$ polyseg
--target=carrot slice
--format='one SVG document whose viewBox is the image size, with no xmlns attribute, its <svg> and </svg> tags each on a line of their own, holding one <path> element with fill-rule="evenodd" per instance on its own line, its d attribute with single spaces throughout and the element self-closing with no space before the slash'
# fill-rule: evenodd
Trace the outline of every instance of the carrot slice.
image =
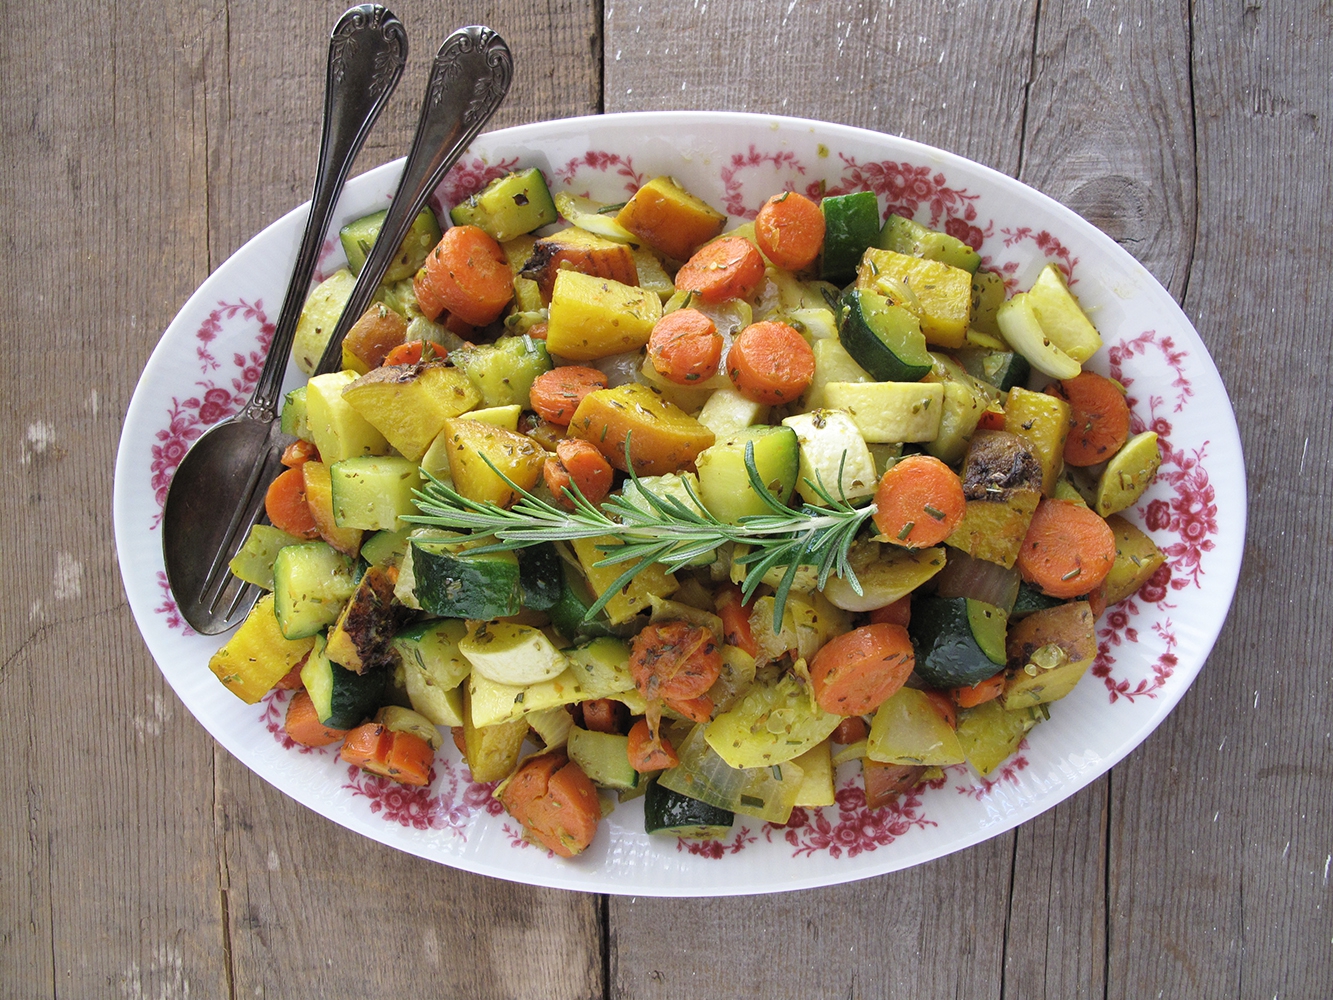
<svg viewBox="0 0 1333 1000">
<path fill-rule="evenodd" d="M 319 537 L 319 532 L 306 498 L 304 477 L 301 467 L 287 468 L 268 487 L 265 498 L 265 508 L 267 516 L 274 527 L 300 538 L 311 539 Z"/>
<path fill-rule="evenodd" d="M 1072 598 L 1088 593 L 1101 585 L 1115 561 L 1116 549 L 1114 533 L 1102 518 L 1090 509 L 1074 502 L 1046 498 L 1039 503 L 1016 560 L 1022 577 L 1051 597 Z"/>
<path fill-rule="evenodd" d="M 584 728 L 591 731 L 616 734 L 621 732 L 623 721 L 627 720 L 628 710 L 623 703 L 610 699 L 595 699 L 581 703 Z"/>
<path fill-rule="evenodd" d="M 1000 671 L 992 677 L 971 686 L 964 686 L 951 689 L 950 694 L 952 699 L 959 708 L 971 708 L 998 698 L 1004 689 L 1005 677 L 1004 671 Z"/>
<path fill-rule="evenodd" d="M 866 804 L 868 809 L 877 809 L 891 804 L 903 794 L 909 792 L 919 784 L 926 769 L 920 765 L 906 765 L 879 763 L 866 758 L 862 762 Z"/>
<path fill-rule="evenodd" d="M 311 747 L 325 746 L 340 741 L 347 735 L 347 731 L 327 727 L 319 719 L 311 697 L 303 687 L 293 697 L 288 707 L 284 725 L 285 731 L 292 740 L 301 745 Z"/>
<path fill-rule="evenodd" d="M 608 380 L 604 373 L 592 367 L 571 365 L 557 368 L 540 375 L 533 381 L 530 392 L 531 407 L 540 416 L 551 423 L 567 427 L 575 411 L 586 396 L 595 391 L 607 388 Z"/>
<path fill-rule="evenodd" d="M 503 250 L 495 240 L 479 227 L 464 225 L 449 229 L 429 255 L 414 279 L 414 289 L 419 307 L 427 318 L 434 320 L 446 309 L 454 317 L 471 326 L 485 326 L 497 319 L 513 295 L 513 276 Z"/>
<path fill-rule="evenodd" d="M 407 732 L 394 732 L 382 772 L 384 776 L 403 784 L 420 787 L 430 784 L 430 773 L 434 758 L 434 751 L 429 742 L 416 734 Z"/>
<path fill-rule="evenodd" d="M 303 684 L 300 675 L 308 659 L 308 654 L 296 663 L 289 672 L 280 679 L 273 687 L 278 690 L 296 690 L 302 688 Z"/>
<path fill-rule="evenodd" d="M 569 761 L 564 752 L 555 752 L 528 759 L 515 773 L 498 796 L 504 806 L 535 840 L 559 856 L 572 857 L 584 850 L 595 836 L 601 817 L 601 808 L 595 787 L 578 765 Z"/>
<path fill-rule="evenodd" d="M 675 283 L 676 289 L 695 293 L 703 302 L 713 304 L 736 298 L 749 298 L 757 289 L 764 276 L 764 261 L 757 248 L 748 240 L 737 236 L 719 239 L 700 248 L 677 272 Z"/>
<path fill-rule="evenodd" d="M 989 408 L 982 413 L 977 425 L 978 430 L 1005 430 L 1005 416 L 1003 408 L 996 408 Z"/>
<path fill-rule="evenodd" d="M 1069 402 L 1071 409 L 1071 428 L 1065 442 L 1064 461 L 1070 466 L 1085 467 L 1110 459 L 1127 441 L 1130 429 L 1130 411 L 1124 395 L 1111 380 L 1092 372 L 1083 372 L 1074 378 L 1049 385 L 1045 391 Z"/>
<path fill-rule="evenodd" d="M 869 614 L 869 623 L 874 624 L 892 624 L 906 627 L 910 625 L 911 611 L 911 596 L 907 595 L 889 605 L 873 610 Z"/>
<path fill-rule="evenodd" d="M 613 469 L 601 452 L 592 444 L 581 439 L 566 439 L 556 443 L 557 458 L 547 459 L 543 469 L 544 478 L 548 487 L 565 506 L 573 508 L 573 503 L 564 493 L 565 489 L 576 485 L 590 503 L 597 506 L 607 497 L 613 484 Z"/>
<path fill-rule="evenodd" d="M 339 755 L 343 761 L 360 768 L 366 768 L 368 764 L 382 766 L 388 757 L 390 747 L 393 741 L 393 734 L 387 727 L 377 723 L 371 722 L 359 726 L 348 732 Z"/>
<path fill-rule="evenodd" d="M 721 652 L 715 639 L 708 629 L 681 621 L 669 621 L 646 626 L 633 640 L 630 662 L 630 669 L 637 688 L 646 698 L 676 701 L 688 701 L 704 694 L 716 680 L 721 670 Z"/>
<path fill-rule="evenodd" d="M 764 321 L 747 326 L 735 340 L 727 358 L 728 374 L 740 393 L 752 401 L 769 405 L 781 405 L 795 400 L 807 390 L 814 376 L 815 362 L 813 351 L 800 333 L 787 324 L 776 321 Z"/>
<path fill-rule="evenodd" d="M 432 341 L 418 340 L 412 340 L 394 347 L 385 357 L 383 364 L 389 366 L 418 364 L 424 360 L 444 360 L 449 352 L 442 346 Z"/>
<path fill-rule="evenodd" d="M 648 355 L 654 367 L 664 378 L 681 385 L 688 385 L 711 378 L 716 372 L 720 362 L 723 343 L 714 323 L 709 317 L 695 309 L 683 308 L 666 315 L 654 325 L 648 345 Z"/>
<path fill-rule="evenodd" d="M 864 720 L 858 716 L 848 716 L 841 721 L 831 736 L 833 742 L 842 745 L 849 745 L 868 738 L 869 729 Z"/>
<path fill-rule="evenodd" d="M 630 765 L 639 773 L 664 770 L 678 765 L 679 758 L 673 746 L 667 737 L 661 735 L 655 743 L 652 739 L 647 720 L 642 718 L 631 727 L 628 737 L 628 757 Z"/>
<path fill-rule="evenodd" d="M 859 716 L 871 712 L 903 686 L 914 667 L 914 654 L 911 641 L 905 628 L 895 625 L 882 624 L 863 626 L 830 640 L 816 654 L 810 664 L 809 670 L 816 701 L 825 711 L 846 716 Z"/>
<path fill-rule="evenodd" d="M 723 624 L 725 643 L 741 649 L 752 657 L 757 657 L 759 653 L 758 644 L 754 637 L 750 624 L 750 616 L 751 606 L 744 603 L 741 588 L 734 584 L 725 584 L 718 589 L 715 601 L 715 609 Z"/>
<path fill-rule="evenodd" d="M 298 439 L 284 449 L 280 461 L 286 468 L 296 468 L 308 461 L 319 460 L 318 450 L 313 443 Z"/>
<path fill-rule="evenodd" d="M 792 190 L 771 197 L 760 209 L 755 220 L 755 236 L 760 250 L 777 266 L 790 270 L 801 270 L 811 265 L 821 250 L 825 234 L 825 219 L 819 206 L 804 196 Z"/>
<path fill-rule="evenodd" d="M 873 517 L 876 526 L 890 543 L 910 548 L 923 548 L 939 544 L 955 529 L 966 511 L 966 499 L 959 477 L 943 462 L 931 456 L 911 455 L 899 461 L 883 475 L 875 496 L 877 510 Z"/>
</svg>

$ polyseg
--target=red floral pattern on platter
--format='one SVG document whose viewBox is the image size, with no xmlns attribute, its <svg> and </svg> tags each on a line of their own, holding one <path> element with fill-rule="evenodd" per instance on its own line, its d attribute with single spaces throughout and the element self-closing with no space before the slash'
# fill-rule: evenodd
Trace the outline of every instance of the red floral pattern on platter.
<svg viewBox="0 0 1333 1000">
<path fill-rule="evenodd" d="M 831 820 L 825 807 L 812 810 L 798 807 L 793 810 L 787 823 L 781 826 L 766 823 L 763 829 L 766 841 L 772 842 L 775 834 L 794 848 L 793 857 L 824 852 L 836 859 L 845 855 L 849 858 L 887 846 L 913 829 L 938 825 L 924 816 L 918 788 L 905 793 L 889 805 L 873 810 L 867 808 L 863 786 L 858 782 L 851 782 L 835 793 L 837 817 Z"/>
<path fill-rule="evenodd" d="M 428 201 L 438 218 L 444 218 L 447 209 L 457 205 L 479 191 L 494 179 L 505 176 L 518 166 L 518 157 L 500 160 L 494 163 L 487 163 L 474 155 L 462 158 L 447 173 Z"/>
<path fill-rule="evenodd" d="M 1098 653 L 1091 672 L 1105 683 L 1112 704 L 1121 699 L 1131 703 L 1138 698 L 1154 698 L 1174 673 L 1178 660 L 1174 650 L 1178 643 L 1169 616 L 1152 623 L 1152 629 L 1164 648 L 1150 666 L 1150 675 L 1135 682 L 1114 675 L 1115 649 L 1141 640 L 1133 623 L 1150 604 L 1163 614 L 1174 606 L 1167 601 L 1170 592 L 1202 587 L 1203 557 L 1215 548 L 1213 537 L 1218 533 L 1216 495 L 1203 464 L 1209 441 L 1194 450 L 1176 448 L 1169 439 L 1174 428 L 1164 414 L 1166 398 L 1152 394 L 1147 400 L 1147 420 L 1132 390 L 1136 380 L 1124 371 L 1125 362 L 1155 349 L 1174 376 L 1170 387 L 1176 391 L 1171 413 L 1181 413 L 1194 392 L 1183 366 L 1188 353 L 1178 348 L 1172 339 L 1151 330 L 1109 348 L 1110 375 L 1131 391 L 1126 399 L 1131 408 L 1131 432 L 1136 434 L 1151 430 L 1157 433 L 1162 462 L 1156 481 L 1172 488 L 1170 498 L 1155 497 L 1139 509 L 1148 531 L 1171 534 L 1177 539 L 1159 547 L 1167 559 L 1135 596 L 1108 610 L 1098 629 Z"/>
<path fill-rule="evenodd" d="M 977 250 L 987 234 L 977 225 L 978 217 L 976 204 L 980 197 L 962 188 L 951 188 L 944 173 L 907 162 L 886 161 L 859 163 L 855 158 L 839 154 L 845 166 L 840 182 L 822 193 L 826 195 L 838 195 L 865 190 L 872 191 L 886 202 L 885 219 L 890 214 L 898 214 L 912 219 L 923 206 L 928 209 L 930 227 L 939 228 L 942 220 L 957 220 L 949 232 Z"/>
<path fill-rule="evenodd" d="M 644 183 L 644 175 L 634 169 L 631 157 L 604 151 L 589 151 L 582 156 L 571 159 L 562 167 L 555 168 L 555 174 L 566 187 L 573 185 L 576 176 L 582 168 L 589 168 L 604 173 L 613 168 L 618 176 L 625 177 L 624 190 L 632 196 Z"/>
<path fill-rule="evenodd" d="M 1019 774 L 1030 766 L 1026 757 L 1020 752 L 1028 747 L 1025 737 L 1016 749 L 1016 755 L 1006 760 L 1000 770 L 994 773 L 994 777 L 986 777 L 966 785 L 955 786 L 955 791 L 978 801 L 984 800 L 994 788 L 1002 784 L 1016 785 L 1020 783 Z"/>
<path fill-rule="evenodd" d="M 184 620 L 180 613 L 164 571 L 158 570 L 155 575 L 157 585 L 162 594 L 162 601 L 152 609 L 157 614 L 165 616 L 165 623 L 169 628 L 181 630 L 184 635 L 190 636 L 195 634 L 193 630 Z"/>
<path fill-rule="evenodd" d="M 723 167 L 720 174 L 724 189 L 724 207 L 730 216 L 752 220 L 757 217 L 758 207 L 750 208 L 746 206 L 740 179 L 741 172 L 768 163 L 772 164 L 774 171 L 780 172 L 785 169 L 804 176 L 806 170 L 792 152 L 760 153 L 752 143 L 746 153 L 734 153 L 727 166 Z M 789 183 L 782 190 L 796 190 L 794 184 Z M 768 185 L 768 195 L 780 193 Z"/>
<path fill-rule="evenodd" d="M 285 750 L 296 750 L 302 754 L 314 754 L 324 756 L 338 752 L 336 746 L 311 747 L 298 743 L 289 736 L 285 728 L 286 710 L 293 692 L 275 688 L 263 697 L 260 703 L 263 707 L 259 720 L 275 741 Z"/>
<path fill-rule="evenodd" d="M 1004 247 L 1009 248 L 1025 241 L 1032 241 L 1046 258 L 1054 260 L 1070 287 L 1078 282 L 1075 272 L 1079 260 L 1061 241 L 1047 230 L 1034 230 L 1030 227 L 1017 227 L 1013 229 L 1005 228 L 1001 230 Z M 1010 276 L 1016 268 L 1012 265 L 1006 264 L 998 269 Z M 1006 280 L 1007 288 L 1010 281 Z"/>
<path fill-rule="evenodd" d="M 423 787 L 407 786 L 349 765 L 347 772 L 348 780 L 343 787 L 368 800 L 370 811 L 386 821 L 420 830 L 450 829 L 461 839 L 466 839 L 465 828 L 480 811 L 493 816 L 503 813 L 503 806 L 491 796 L 496 783 L 475 783 L 464 766 L 437 758 L 430 772 L 430 784 Z"/>
<path fill-rule="evenodd" d="M 220 302 L 196 331 L 196 353 L 203 374 L 221 369 L 221 364 L 212 354 L 210 345 L 222 332 L 223 322 L 238 317 L 256 326 L 254 346 L 249 352 L 232 354 L 233 374 L 220 382 L 210 379 L 196 381 L 198 393 L 183 399 L 172 397 L 167 426 L 155 432 L 156 443 L 151 447 L 150 482 L 157 506 L 150 528 L 155 529 L 160 525 L 163 506 L 171 479 L 192 442 L 210 426 L 237 413 L 247 402 L 256 385 L 274 330 L 274 324 L 268 320 L 260 299 L 252 304 L 242 300 L 235 303 Z"/>
<path fill-rule="evenodd" d="M 735 854 L 757 840 L 757 836 L 751 833 L 747 827 L 741 826 L 732 837 L 714 840 L 699 840 L 680 837 L 677 841 L 677 851 L 717 861 L 728 854 Z"/>
</svg>

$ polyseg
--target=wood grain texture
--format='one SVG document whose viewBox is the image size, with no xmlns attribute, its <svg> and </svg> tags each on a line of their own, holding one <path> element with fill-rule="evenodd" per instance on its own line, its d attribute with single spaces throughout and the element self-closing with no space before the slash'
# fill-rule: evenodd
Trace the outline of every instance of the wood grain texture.
<svg viewBox="0 0 1333 1000">
<path fill-rule="evenodd" d="M 1333 706 L 1325 655 L 1333 629 L 1327 597 L 1333 574 L 1322 554 L 1333 531 L 1323 480 L 1333 454 L 1329 430 L 1327 320 L 1333 301 L 1328 285 L 1301 272 L 1311 248 L 1333 245 L 1328 178 L 1332 59 L 1327 8 L 1196 5 L 1192 27 L 1194 108 L 1197 125 L 1199 222 L 1184 304 L 1229 386 L 1245 449 L 1250 495 L 1246 559 L 1231 617 L 1207 666 L 1183 704 L 1113 778 L 1110 956 L 1112 998 L 1144 996 L 1150 988 L 1170 996 L 1325 997 L 1333 977 L 1333 901 L 1329 881 L 1333 788 L 1329 769 Z"/>
<path fill-rule="evenodd" d="M 212 755 L 208 739 L 176 702 L 141 644 L 120 589 L 111 526 L 111 471 L 123 413 L 147 352 L 179 303 L 206 274 L 206 161 L 198 81 L 216 13 L 205 7 L 165 11 L 140 5 L 87 3 L 55 16 L 34 6 L 7 11 L 0 52 L 0 134 L 5 135 L 0 194 L 7 218 L 6 254 L 10 277 L 0 295 L 5 359 L 0 435 L 7 474 L 3 495 L 4 602 L 0 603 L 0 752 L 7 763 L 1 778 L 0 995 L 178 996 L 187 982 L 197 995 L 223 995 L 227 975 L 217 944 L 222 934 L 212 813 Z"/>
</svg>

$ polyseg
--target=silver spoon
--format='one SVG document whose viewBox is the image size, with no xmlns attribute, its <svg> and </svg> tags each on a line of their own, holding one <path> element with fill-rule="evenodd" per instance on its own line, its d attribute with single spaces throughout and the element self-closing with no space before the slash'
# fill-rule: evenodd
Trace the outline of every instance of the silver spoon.
<svg viewBox="0 0 1333 1000">
<path fill-rule="evenodd" d="M 351 165 L 400 78 L 406 62 L 407 42 L 404 25 L 384 6 L 365 4 L 346 11 L 330 33 L 322 137 L 309 215 L 265 363 L 251 399 L 240 414 L 207 430 L 187 453 L 173 476 L 163 510 L 163 551 L 168 580 L 185 619 L 197 631 L 209 634 L 224 630 L 239 606 L 253 604 L 234 584 L 225 594 L 232 579 L 224 570 L 252 496 L 274 477 L 264 462 L 277 438 L 276 409 L 294 335 L 314 268 Z"/>
<path fill-rule="evenodd" d="M 250 529 L 263 516 L 264 491 L 280 469 L 280 452 L 292 440 L 282 433 L 274 410 L 292 336 L 279 343 L 280 324 L 253 400 L 237 418 L 202 435 L 178 468 L 168 492 L 163 519 L 164 556 L 169 583 L 184 618 L 198 633 L 221 633 L 241 620 L 258 597 L 259 589 L 233 578 L 227 565 Z M 512 79 L 512 57 L 504 41 L 490 28 L 474 26 L 457 30 L 446 39 L 435 57 L 415 137 L 389 211 L 315 373 L 320 374 L 341 368 L 341 340 L 365 310 L 412 223 L 434 189 L 500 105 Z M 275 369 L 269 396 L 260 400 L 269 366 Z M 302 302 L 310 279 L 308 270 L 297 294 Z"/>
</svg>

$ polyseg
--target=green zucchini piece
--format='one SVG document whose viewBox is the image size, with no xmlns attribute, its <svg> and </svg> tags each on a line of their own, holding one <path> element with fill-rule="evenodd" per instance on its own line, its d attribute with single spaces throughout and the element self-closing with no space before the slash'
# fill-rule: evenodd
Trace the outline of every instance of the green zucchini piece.
<svg viewBox="0 0 1333 1000">
<path fill-rule="evenodd" d="M 313 635 L 335 622 L 347 601 L 356 590 L 351 560 L 321 540 L 283 547 L 277 554 L 273 567 L 274 587 L 274 611 L 284 638 L 295 639 Z"/>
<path fill-rule="evenodd" d="M 975 378 L 1006 392 L 1016 386 L 1026 386 L 1031 374 L 1031 366 L 1024 357 L 1016 352 L 975 349 L 968 349 L 955 352 L 956 357 L 966 371 Z"/>
<path fill-rule="evenodd" d="M 1025 582 L 1019 584 L 1018 595 L 1010 615 L 1015 620 L 1038 611 L 1053 607 L 1063 603 L 1062 599 L 1048 596 Z"/>
<path fill-rule="evenodd" d="M 453 208 L 450 215 L 454 225 L 474 225 L 484 230 L 501 243 L 558 221 L 558 213 L 540 169 L 532 168 L 492 180 L 484 189 Z"/>
<path fill-rule="evenodd" d="M 700 499 L 713 515 L 724 522 L 737 523 L 741 517 L 773 512 L 751 485 L 745 463 L 746 446 L 752 444 L 755 465 L 761 480 L 781 502 L 786 503 L 791 499 L 799 474 L 799 440 L 795 431 L 788 427 L 755 426 L 747 428 L 699 453 L 695 459 L 700 489 Z"/>
<path fill-rule="evenodd" d="M 692 839 L 715 840 L 726 838 L 734 822 L 734 813 L 690 797 L 668 788 L 656 780 L 648 785 L 644 806 L 645 832 Z"/>
<path fill-rule="evenodd" d="M 1162 461 L 1157 433 L 1146 431 L 1133 437 L 1111 458 L 1097 483 L 1093 507 L 1096 513 L 1104 518 L 1128 508 L 1134 504 L 1153 481 Z"/>
<path fill-rule="evenodd" d="M 244 543 L 229 563 L 229 569 L 237 578 L 260 587 L 265 590 L 274 590 L 273 565 L 280 550 L 286 546 L 302 543 L 300 539 L 270 525 L 256 523 L 251 528 Z"/>
<path fill-rule="evenodd" d="M 362 545 L 358 554 L 370 566 L 384 566 L 400 564 L 407 550 L 410 527 L 395 531 L 381 530 L 370 536 Z"/>
<path fill-rule="evenodd" d="M 581 767 L 589 779 L 598 785 L 619 790 L 627 790 L 636 787 L 639 781 L 639 775 L 630 764 L 628 758 L 628 737 L 619 734 L 590 731 L 574 726 L 568 734 L 566 747 L 570 759 Z"/>
<path fill-rule="evenodd" d="M 996 318 L 997 311 L 1006 298 L 1007 290 L 1003 277 L 997 272 L 979 269 L 973 273 L 971 288 L 971 305 L 970 326 L 971 330 L 993 337 L 1000 337 L 1000 332 Z"/>
<path fill-rule="evenodd" d="M 404 668 L 406 687 L 413 709 L 436 725 L 462 725 L 462 692 L 460 686 L 471 670 L 470 664 L 458 649 L 458 643 L 466 634 L 466 624 L 457 620 L 435 620 L 408 627 L 393 638 L 392 645 L 400 657 Z"/>
<path fill-rule="evenodd" d="M 561 635 L 571 640 L 577 640 L 583 637 L 609 636 L 613 633 L 604 612 L 599 613 L 594 619 L 585 621 L 586 613 L 595 601 L 586 582 L 580 573 L 562 560 L 561 585 L 560 595 L 555 604 L 547 610 L 552 624 Z"/>
<path fill-rule="evenodd" d="M 548 611 L 559 602 L 563 589 L 562 569 L 566 565 L 550 542 L 517 550 L 523 606 L 531 610 Z"/>
<path fill-rule="evenodd" d="M 917 382 L 928 374 L 933 364 L 917 317 L 902 306 L 890 304 L 883 295 L 854 288 L 842 298 L 839 340 L 855 361 L 877 381 Z"/>
<path fill-rule="evenodd" d="M 478 554 L 452 550 L 448 541 L 412 538 L 410 544 L 414 595 L 422 609 L 436 616 L 484 621 L 517 614 L 522 609 L 519 563 L 513 551 Z"/>
<path fill-rule="evenodd" d="M 468 346 L 449 353 L 449 362 L 462 369 L 482 396 L 483 406 L 488 408 L 517 404 L 527 409 L 530 405 L 530 389 L 536 378 L 554 367 L 543 341 L 523 335 L 501 337 L 492 344 Z"/>
<path fill-rule="evenodd" d="M 425 261 L 428 254 L 439 243 L 442 233 L 438 222 L 430 208 L 423 208 L 416 218 L 399 248 L 382 281 L 391 283 L 412 277 Z M 347 259 L 349 271 L 358 276 L 378 236 L 387 215 L 387 209 L 361 218 L 345 225 L 340 231 L 340 241 Z"/>
<path fill-rule="evenodd" d="M 281 413 L 280 426 L 282 433 L 313 443 L 313 439 L 310 434 L 307 417 L 306 386 L 303 385 L 285 394 Z"/>
<path fill-rule="evenodd" d="M 916 648 L 916 672 L 927 684 L 940 689 L 974 685 L 996 674 L 1005 664 L 1005 641 L 1007 617 L 1002 609 L 970 598 L 944 598 L 933 596 L 914 601 L 909 631 Z"/>
<path fill-rule="evenodd" d="M 396 532 L 407 528 L 402 516 L 417 514 L 413 491 L 421 485 L 422 478 L 416 464 L 400 456 L 371 456 L 355 456 L 329 466 L 334 520 L 339 527 L 359 528 L 364 530 Z"/>
<path fill-rule="evenodd" d="M 302 683 L 309 694 L 321 723 L 329 728 L 344 730 L 353 728 L 374 714 L 380 706 L 384 693 L 389 671 L 381 668 L 360 675 L 333 662 L 327 656 L 323 637 L 319 636 L 301 672 Z"/>
<path fill-rule="evenodd" d="M 874 245 L 878 248 L 941 262 L 972 273 L 976 272 L 980 264 L 980 255 L 976 250 L 956 238 L 945 233 L 930 229 L 902 216 L 894 214 L 889 216 L 880 232 Z"/>
<path fill-rule="evenodd" d="M 865 191 L 844 195 L 826 197 L 820 202 L 825 221 L 825 237 L 822 257 L 821 272 L 823 279 L 841 285 L 850 281 L 855 274 L 864 251 L 875 244 L 880 234 L 880 217 L 877 196 L 872 192 Z"/>
</svg>

